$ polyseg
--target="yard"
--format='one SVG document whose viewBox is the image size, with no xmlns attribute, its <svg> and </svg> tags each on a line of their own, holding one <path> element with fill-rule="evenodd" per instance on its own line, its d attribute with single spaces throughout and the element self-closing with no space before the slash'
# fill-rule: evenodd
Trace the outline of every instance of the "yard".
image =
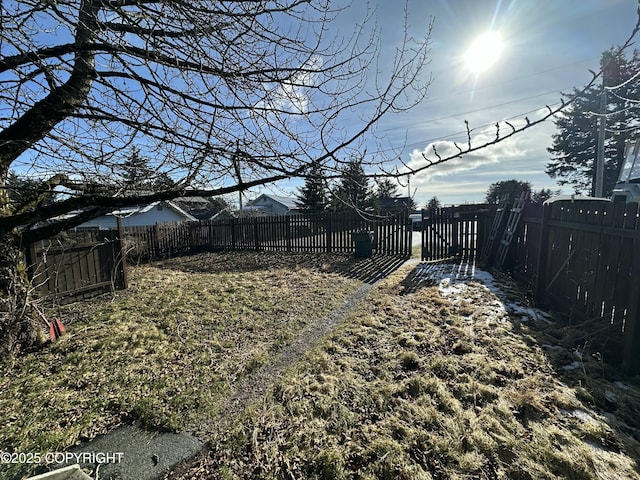
<svg viewBox="0 0 640 480">
<path fill-rule="evenodd" d="M 398 265 L 338 256 L 237 253 L 192 256 L 133 269 L 130 289 L 104 301 L 72 306 L 58 312 L 70 331 L 61 341 L 4 365 L 5 374 L 0 382 L 0 449 L 27 452 L 61 451 L 126 423 L 137 422 L 149 429 L 193 432 L 208 444 L 202 453 L 166 474 L 166 478 L 433 479 L 457 478 L 522 479 L 566 478 L 585 479 L 640 478 L 640 389 L 636 379 L 623 378 L 605 362 L 600 340 L 526 305 L 526 298 L 508 278 L 494 277 L 468 266 L 407 264 L 372 286 L 373 280 Z M 13 465 L 4 472 L 10 479 L 28 473 L 28 465 Z M 265 393 L 252 391 L 252 379 L 259 379 Z M 240 398 L 239 409 L 228 408 L 230 397 Z M 346 304 L 345 317 L 328 315 Z"/>
</svg>

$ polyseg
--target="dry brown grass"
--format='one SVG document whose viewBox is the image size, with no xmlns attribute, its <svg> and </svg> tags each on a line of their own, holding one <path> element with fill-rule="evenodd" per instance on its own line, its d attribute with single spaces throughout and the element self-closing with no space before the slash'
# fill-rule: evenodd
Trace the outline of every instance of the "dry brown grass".
<svg viewBox="0 0 640 480">
<path fill-rule="evenodd" d="M 238 382 L 265 366 L 309 324 L 325 316 L 361 285 L 361 279 L 370 278 L 388 266 L 368 263 L 364 277 L 352 259 L 341 257 L 249 253 L 192 256 L 134 269 L 131 289 L 112 300 L 69 307 L 61 311 L 70 333 L 58 343 L 2 365 L 7 373 L 0 380 L 0 449 L 28 452 L 62 451 L 77 442 L 105 432 L 122 422 L 136 421 L 149 428 L 200 431 L 212 447 L 170 478 L 333 479 L 639 479 L 640 391 L 631 380 L 612 384 L 613 372 L 587 341 L 573 329 L 538 321 L 523 322 L 501 310 L 501 300 L 478 284 L 470 281 L 460 295 L 444 297 L 435 285 L 416 285 L 408 267 L 379 283 L 338 329 L 287 370 L 264 399 L 253 404 L 224 431 L 205 431 L 201 427 L 217 415 Z M 567 372 L 561 366 L 575 359 L 578 346 L 581 368 Z M 503 287 L 512 300 L 522 296 L 504 279 Z M 9 479 L 27 469 L 0 470 Z"/>
<path fill-rule="evenodd" d="M 351 259 L 324 255 L 307 256 L 249 253 L 198 255 L 174 260 L 159 265 L 135 267 L 131 273 L 131 288 L 113 298 L 65 307 L 59 312 L 69 331 L 61 340 L 41 350 L 1 364 L 4 374 L 0 380 L 0 451 L 35 452 L 64 451 L 73 444 L 106 432 L 123 422 L 138 422 L 148 428 L 186 431 L 199 427 L 205 420 L 218 414 L 223 401 L 241 379 L 268 362 L 308 324 L 317 321 L 334 309 L 362 283 L 337 270 L 350 267 Z M 8 470 L 0 466 L 0 478 L 12 478 L 28 472 L 30 465 L 17 465 Z"/>
<path fill-rule="evenodd" d="M 501 301 L 483 287 L 470 283 L 461 296 L 443 298 L 435 286 L 412 289 L 408 294 L 402 279 L 410 274 L 405 268 L 381 283 L 339 329 L 288 371 L 264 400 L 253 405 L 230 431 L 220 432 L 211 439 L 211 449 L 181 471 L 182 478 L 323 479 L 615 479 L 640 478 L 638 466 L 638 436 L 632 436 L 639 419 L 631 420 L 631 400 L 638 400 L 638 389 L 628 383 L 618 388 L 605 378 L 591 379 L 589 389 L 560 375 L 556 362 L 538 342 L 547 324 L 533 321 L 525 323 L 498 310 Z M 627 411 L 626 417 L 606 415 L 592 399 L 598 396 L 596 384 L 616 391 L 618 410 Z"/>
</svg>

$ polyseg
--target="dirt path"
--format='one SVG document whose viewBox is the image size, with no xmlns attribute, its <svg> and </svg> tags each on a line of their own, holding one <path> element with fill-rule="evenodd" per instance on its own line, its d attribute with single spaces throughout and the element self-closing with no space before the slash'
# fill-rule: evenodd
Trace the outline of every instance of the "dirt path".
<svg viewBox="0 0 640 480">
<path fill-rule="evenodd" d="M 299 360 L 324 337 L 334 330 L 354 308 L 356 308 L 380 281 L 394 271 L 407 265 L 418 264 L 418 259 L 410 259 L 404 262 L 385 263 L 382 268 L 372 268 L 378 272 L 374 276 L 369 273 L 367 281 L 353 293 L 347 297 L 341 306 L 321 320 L 306 327 L 291 344 L 278 353 L 272 361 L 241 381 L 234 392 L 227 400 L 221 408 L 222 413 L 204 425 L 194 433 L 200 438 L 210 438 L 213 432 L 223 432 L 229 429 L 250 404 L 264 397 L 269 389 L 277 382 L 281 374 Z M 180 478 L 183 465 L 178 465 L 174 468 L 166 472 L 164 478 Z M 374 266 L 376 261 L 371 261 Z"/>
<path fill-rule="evenodd" d="M 363 283 L 342 302 L 340 306 L 323 318 L 311 323 L 300 332 L 293 342 L 274 355 L 273 359 L 250 375 L 240 380 L 232 394 L 224 401 L 219 414 L 190 432 L 178 434 L 146 431 L 135 425 L 126 425 L 73 449 L 73 453 L 94 452 L 120 452 L 121 462 L 101 465 L 96 471 L 97 465 L 80 461 L 82 466 L 94 472 L 92 478 L 103 480 L 115 479 L 122 480 L 152 480 L 160 478 L 179 478 L 181 473 L 193 459 L 207 452 L 207 446 L 197 439 L 208 439 L 215 435 L 227 431 L 238 419 L 249 405 L 265 396 L 267 392 L 279 379 L 283 372 L 302 358 L 305 353 L 336 328 L 353 309 L 357 307 L 381 280 L 404 265 L 418 262 L 414 260 L 407 261 L 378 257 L 359 264 L 346 274 L 359 280 Z"/>
<path fill-rule="evenodd" d="M 227 399 L 221 409 L 222 413 L 201 428 L 196 434 L 202 438 L 207 438 L 211 432 L 217 432 L 224 431 L 231 426 L 240 414 L 253 402 L 263 397 L 272 385 L 277 381 L 280 374 L 296 362 L 311 348 L 340 324 L 346 315 L 359 304 L 374 287 L 376 283 L 363 285 L 347 298 L 341 306 L 323 319 L 306 327 L 292 343 L 276 355 L 274 359 L 251 375 L 241 380 L 233 395 Z"/>
</svg>

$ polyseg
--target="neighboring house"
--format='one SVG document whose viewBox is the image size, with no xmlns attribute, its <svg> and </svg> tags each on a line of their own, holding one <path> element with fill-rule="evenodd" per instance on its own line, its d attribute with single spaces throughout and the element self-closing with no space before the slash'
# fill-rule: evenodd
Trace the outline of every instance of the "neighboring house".
<svg viewBox="0 0 640 480">
<path fill-rule="evenodd" d="M 77 227 L 79 229 L 99 229 L 101 230 L 117 228 L 117 217 L 121 217 L 123 227 L 144 226 L 151 226 L 163 223 L 177 223 L 187 221 L 194 221 L 197 219 L 185 211 L 173 202 L 169 201 L 158 201 L 145 206 L 134 206 L 121 209 L 85 222 Z"/>
<path fill-rule="evenodd" d="M 228 203 L 217 198 L 209 199 L 199 196 L 194 197 L 179 197 L 171 201 L 198 220 L 227 220 L 235 217 L 234 213 L 231 211 Z"/>
<path fill-rule="evenodd" d="M 206 220 L 214 214 L 209 201 L 205 198 L 200 196 L 194 197 L 181 197 L 175 198 L 172 202 L 183 210 L 199 220 Z"/>
<path fill-rule="evenodd" d="M 229 220 L 233 218 L 236 218 L 236 214 L 228 209 L 226 208 L 222 210 L 221 210 L 207 218 L 206 219 L 206 220 L 213 221 L 224 221 Z"/>
<path fill-rule="evenodd" d="M 378 204 L 380 213 L 396 213 L 410 208 L 412 204 L 410 197 L 382 197 L 378 199 Z"/>
<path fill-rule="evenodd" d="M 271 216 L 298 214 L 299 212 L 296 199 L 292 197 L 288 197 L 266 194 L 262 194 L 256 198 L 246 203 L 246 204 L 242 211 L 248 212 Z"/>
</svg>

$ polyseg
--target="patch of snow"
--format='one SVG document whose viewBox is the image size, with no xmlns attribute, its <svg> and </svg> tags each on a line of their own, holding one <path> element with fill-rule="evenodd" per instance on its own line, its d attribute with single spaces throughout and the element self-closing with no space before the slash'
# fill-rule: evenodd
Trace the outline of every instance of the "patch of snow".
<svg viewBox="0 0 640 480">
<path fill-rule="evenodd" d="M 584 440 L 584 443 L 591 447 L 592 448 L 601 451 L 607 451 L 607 450 L 603 445 L 599 444 L 592 440 Z"/>
<path fill-rule="evenodd" d="M 509 312 L 514 314 L 518 314 L 522 316 L 521 321 L 528 321 L 532 319 L 539 319 L 544 321 L 547 323 L 553 323 L 548 320 L 549 316 L 548 314 L 538 309 L 523 306 L 513 302 L 511 302 L 506 305 Z"/>
<path fill-rule="evenodd" d="M 562 368 L 566 370 L 573 370 L 577 369 L 581 367 L 582 363 L 577 361 L 575 361 L 570 364 L 566 365 L 565 364 Z"/>
<path fill-rule="evenodd" d="M 604 393 L 604 395 L 605 399 L 613 403 L 614 402 L 617 400 L 617 395 L 613 392 L 609 390 L 605 390 Z"/>
<path fill-rule="evenodd" d="M 519 317 L 517 321 L 526 322 L 532 319 L 541 320 L 551 323 L 549 315 L 539 310 L 521 305 L 516 302 L 504 302 L 505 295 L 501 288 L 497 285 L 494 277 L 489 273 L 477 268 L 474 263 L 461 262 L 459 263 L 422 263 L 416 266 L 416 273 L 415 278 L 425 281 L 436 282 L 441 297 L 446 297 L 456 304 L 467 303 L 478 307 L 483 306 L 485 311 L 481 315 L 486 318 L 487 323 L 494 321 L 499 323 L 509 320 L 508 316 Z"/>
<path fill-rule="evenodd" d="M 568 410 L 560 409 L 560 413 L 572 417 L 576 418 L 586 423 L 597 423 L 596 419 L 595 419 L 588 413 L 583 410 L 577 409 L 572 410 Z"/>
</svg>

